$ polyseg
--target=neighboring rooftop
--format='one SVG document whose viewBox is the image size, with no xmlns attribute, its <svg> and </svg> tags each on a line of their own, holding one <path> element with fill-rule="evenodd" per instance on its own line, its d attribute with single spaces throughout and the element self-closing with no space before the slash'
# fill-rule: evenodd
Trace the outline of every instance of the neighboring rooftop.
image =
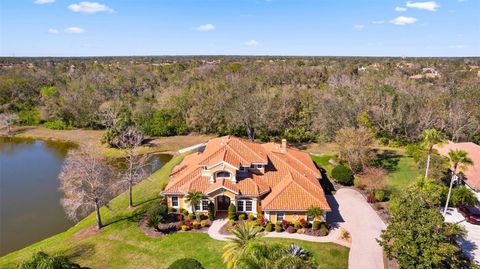
<svg viewBox="0 0 480 269">
<path fill-rule="evenodd" d="M 473 161 L 473 165 L 467 167 L 462 171 L 466 178 L 465 182 L 473 189 L 480 192 L 480 146 L 476 144 L 471 142 L 467 142 L 455 143 L 451 141 L 447 141 L 449 142 L 439 146 L 435 146 L 435 147 L 441 155 L 448 156 L 448 152 L 451 150 L 462 150 L 467 152 L 469 156 Z"/>
</svg>

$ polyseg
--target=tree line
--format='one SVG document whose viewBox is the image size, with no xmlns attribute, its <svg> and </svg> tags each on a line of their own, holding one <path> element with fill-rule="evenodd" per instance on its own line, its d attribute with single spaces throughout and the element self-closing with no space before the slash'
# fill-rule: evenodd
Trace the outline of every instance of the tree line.
<svg viewBox="0 0 480 269">
<path fill-rule="evenodd" d="M 476 75 L 480 59 L 446 58 L 401 59 L 397 58 L 269 57 L 119 57 L 115 58 L 59 58 L 3 59 L 0 71 L 0 113 L 16 113 L 18 124 L 30 125 L 41 124 L 53 129 L 84 128 L 104 129 L 109 127 L 104 118 L 114 112 L 119 126 L 134 125 L 148 136 L 168 136 L 192 132 L 235 135 L 264 140 L 286 138 L 293 142 L 332 141 L 338 129 L 365 126 L 374 131 L 377 138 L 386 143 L 404 143 L 419 140 L 422 130 L 434 128 L 443 132 L 453 141 L 480 141 L 480 81 Z M 410 79 L 412 75 L 426 72 L 424 68 L 433 68 L 442 75 L 434 78 Z"/>
</svg>

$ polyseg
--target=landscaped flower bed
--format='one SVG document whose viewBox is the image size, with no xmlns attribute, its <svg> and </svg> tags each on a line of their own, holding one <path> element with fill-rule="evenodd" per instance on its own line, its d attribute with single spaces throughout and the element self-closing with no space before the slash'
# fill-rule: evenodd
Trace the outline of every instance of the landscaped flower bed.
<svg viewBox="0 0 480 269">
<path fill-rule="evenodd" d="M 261 230 L 266 232 L 287 233 L 293 234 L 294 233 L 304 234 L 314 236 L 325 236 L 329 234 L 330 227 L 327 223 L 318 221 L 314 221 L 313 223 L 308 223 L 306 220 L 302 219 L 294 222 L 290 222 L 285 220 L 281 222 L 273 223 L 266 221 L 262 214 L 258 214 L 257 218 L 252 215 L 238 214 L 240 215 L 235 215 L 235 218 L 229 220 L 229 222 L 221 228 L 220 233 L 225 235 L 229 235 L 232 228 L 237 225 L 244 222 L 254 222 Z"/>
</svg>

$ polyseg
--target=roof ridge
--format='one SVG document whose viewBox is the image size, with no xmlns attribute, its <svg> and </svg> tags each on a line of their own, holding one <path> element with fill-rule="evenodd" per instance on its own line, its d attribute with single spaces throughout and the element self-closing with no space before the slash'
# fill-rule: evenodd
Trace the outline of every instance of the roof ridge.
<svg viewBox="0 0 480 269">
<path fill-rule="evenodd" d="M 255 155 L 261 159 L 263 159 L 262 156 L 261 156 L 258 154 L 248 146 L 244 143 L 250 143 L 250 141 L 247 142 L 246 140 L 242 139 L 238 139 L 239 141 L 242 145 L 242 146 L 246 148 Z M 262 147 L 263 149 L 263 146 Z M 267 161 L 268 163 L 268 160 Z"/>
<path fill-rule="evenodd" d="M 236 155 L 242 160 L 246 163 L 249 163 L 248 160 L 247 160 L 237 152 L 236 152 L 232 146 L 228 144 L 227 146 L 226 144 L 226 148 L 228 146 L 235 155 Z M 225 155 L 224 158 L 225 160 Z"/>
<path fill-rule="evenodd" d="M 275 197 L 272 197 L 268 203 L 263 204 L 262 208 L 263 207 L 266 207 L 271 203 L 273 202 L 274 198 L 278 197 L 279 195 L 283 193 L 290 184 L 292 184 L 293 180 L 290 180 L 290 182 L 286 183 L 286 185 L 282 187 L 282 188 L 279 192 L 275 194 Z M 267 196 L 267 197 L 273 194 L 273 191 Z M 287 179 L 283 179 L 282 181 L 286 180 Z M 278 184 L 277 186 L 279 186 Z"/>
<path fill-rule="evenodd" d="M 309 170 L 316 173 L 318 171 L 315 171 L 310 167 L 305 164 L 297 159 L 297 158 L 289 153 L 287 152 L 289 151 L 285 151 L 285 153 L 289 155 L 291 158 L 292 159 L 298 163 L 299 163 L 303 166 L 307 168 Z M 300 150 L 299 152 L 301 152 Z"/>
</svg>

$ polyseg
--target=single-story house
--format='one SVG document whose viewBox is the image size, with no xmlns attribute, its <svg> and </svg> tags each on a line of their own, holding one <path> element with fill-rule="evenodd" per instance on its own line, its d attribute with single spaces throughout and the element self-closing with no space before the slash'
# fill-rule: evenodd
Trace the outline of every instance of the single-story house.
<svg viewBox="0 0 480 269">
<path fill-rule="evenodd" d="M 478 199 L 480 200 L 480 146 L 474 143 L 470 142 L 455 143 L 450 141 L 446 143 L 439 146 L 437 144 L 435 147 L 441 155 L 448 157 L 448 152 L 451 150 L 462 150 L 467 152 L 469 157 L 473 160 L 473 165 L 465 167 L 465 169 L 461 171 L 463 175 L 462 179 L 466 186 L 473 190 L 476 194 Z"/>
<path fill-rule="evenodd" d="M 203 200 L 195 206 L 195 212 L 207 212 L 209 203 L 214 203 L 216 215 L 225 215 L 230 204 L 235 204 L 238 213 L 254 214 L 263 213 L 265 218 L 271 222 L 275 222 L 284 220 L 293 221 L 304 219 L 312 222 L 313 217 L 307 215 L 307 209 L 311 206 L 319 207 L 324 213 L 323 219 L 331 209 L 326 199 L 324 191 L 319 182 L 320 173 L 308 154 L 288 146 L 285 139 L 280 143 L 266 143 L 262 144 L 231 136 L 225 136 L 210 140 L 199 151 L 186 156 L 182 162 L 174 168 L 170 176 L 170 181 L 162 193 L 166 198 L 168 206 L 178 209 L 183 208 L 192 213 L 192 207 L 185 199 L 188 193 L 198 191 L 204 194 Z"/>
</svg>

